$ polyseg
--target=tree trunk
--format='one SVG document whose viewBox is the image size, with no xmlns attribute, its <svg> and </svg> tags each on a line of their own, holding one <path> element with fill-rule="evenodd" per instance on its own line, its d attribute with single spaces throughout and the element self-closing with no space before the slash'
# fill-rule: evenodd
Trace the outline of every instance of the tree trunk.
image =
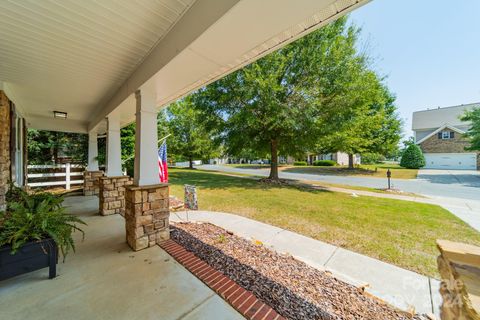
<svg viewBox="0 0 480 320">
<path fill-rule="evenodd" d="M 354 167 L 354 155 L 352 154 L 348 154 L 348 165 L 349 169 L 353 169 Z"/>
<path fill-rule="evenodd" d="M 193 158 L 191 155 L 189 158 L 189 168 L 192 169 L 193 169 Z"/>
<path fill-rule="evenodd" d="M 278 173 L 278 141 L 276 140 L 271 140 L 271 169 L 269 177 L 269 179 L 274 180 L 279 180 Z"/>
</svg>

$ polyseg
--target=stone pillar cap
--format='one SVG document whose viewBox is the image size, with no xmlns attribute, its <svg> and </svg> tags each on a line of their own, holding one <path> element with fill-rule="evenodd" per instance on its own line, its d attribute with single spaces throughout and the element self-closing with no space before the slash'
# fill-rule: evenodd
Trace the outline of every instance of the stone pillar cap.
<svg viewBox="0 0 480 320">
<path fill-rule="evenodd" d="M 143 186 L 131 185 L 125 187 L 132 191 L 139 190 L 153 189 L 157 188 L 166 187 L 170 185 L 167 183 L 159 183 L 161 184 L 147 185 Z"/>
<path fill-rule="evenodd" d="M 480 268 L 480 247 L 473 245 L 445 240 L 437 240 L 437 246 L 440 251 L 444 257 L 446 257 L 449 261 L 465 265 L 470 265 L 475 267 Z"/>
</svg>

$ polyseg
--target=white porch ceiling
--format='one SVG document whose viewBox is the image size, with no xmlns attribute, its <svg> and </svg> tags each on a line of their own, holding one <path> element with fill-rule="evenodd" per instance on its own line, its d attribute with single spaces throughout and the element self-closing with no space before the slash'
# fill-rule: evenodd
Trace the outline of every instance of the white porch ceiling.
<svg viewBox="0 0 480 320">
<path fill-rule="evenodd" d="M 4 88 L 28 119 L 39 117 L 53 118 L 53 110 L 67 111 L 69 119 L 87 123 L 96 106 L 106 96 L 112 95 L 136 68 L 155 45 L 174 25 L 195 0 L 93 1 L 89 0 L 33 1 L 0 1 L 0 81 L 4 82 Z"/>
<path fill-rule="evenodd" d="M 7 94 L 15 103 L 32 127 L 83 132 L 98 126 L 109 113 L 119 113 L 123 125 L 134 120 L 135 104 L 132 95 L 138 88 L 156 90 L 158 109 L 189 92 L 221 77 L 306 34 L 368 1 L 368 0 L 186 0 L 97 1 L 89 0 L 33 1 L 0 1 L 0 79 Z M 68 121 L 52 119 L 54 110 L 68 112 Z"/>
</svg>

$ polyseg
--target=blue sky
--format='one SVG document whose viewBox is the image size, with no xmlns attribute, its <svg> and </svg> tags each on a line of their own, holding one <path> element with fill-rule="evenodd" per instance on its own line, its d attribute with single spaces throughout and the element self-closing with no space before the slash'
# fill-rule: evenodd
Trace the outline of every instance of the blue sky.
<svg viewBox="0 0 480 320">
<path fill-rule="evenodd" d="M 411 115 L 413 111 L 429 108 L 443 107 L 476 102 L 480 102 L 480 0 L 470 0 L 449 1 L 444 0 L 375 0 L 352 12 L 349 19 L 362 29 L 361 40 L 370 55 L 375 59 L 373 66 L 380 74 L 387 76 L 386 81 L 391 91 L 395 93 L 397 98 L 396 103 L 404 123 L 405 138 L 411 135 Z"/>
</svg>

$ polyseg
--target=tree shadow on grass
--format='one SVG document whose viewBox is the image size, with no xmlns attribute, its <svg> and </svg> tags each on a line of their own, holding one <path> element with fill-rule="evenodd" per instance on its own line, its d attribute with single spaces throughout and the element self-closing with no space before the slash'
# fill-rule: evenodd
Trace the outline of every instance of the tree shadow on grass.
<svg viewBox="0 0 480 320">
<path fill-rule="evenodd" d="M 327 175 L 344 176 L 367 175 L 374 175 L 376 171 L 372 170 L 363 168 L 357 168 L 351 169 L 343 167 L 291 167 L 285 168 L 281 172 L 290 173 L 313 174 L 314 175 Z"/>
<path fill-rule="evenodd" d="M 300 184 L 292 180 L 292 183 L 278 185 L 269 183 L 261 182 L 259 178 L 253 177 L 230 176 L 223 173 L 218 174 L 214 172 L 205 172 L 194 170 L 181 169 L 170 173 L 170 184 L 177 185 L 183 185 L 185 184 L 194 185 L 200 188 L 207 189 L 219 189 L 238 188 L 256 190 L 272 190 L 289 188 L 304 192 L 317 193 L 331 192 L 331 191 L 319 189 L 315 189 L 305 184 Z"/>
</svg>

